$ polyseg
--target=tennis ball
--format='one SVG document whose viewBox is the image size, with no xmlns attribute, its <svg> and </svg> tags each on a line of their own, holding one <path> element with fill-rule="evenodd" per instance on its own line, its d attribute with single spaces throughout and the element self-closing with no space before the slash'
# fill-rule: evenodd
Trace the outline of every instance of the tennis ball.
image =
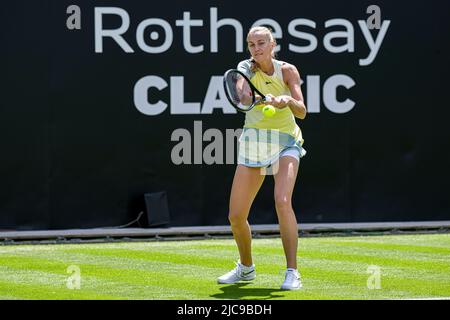
<svg viewBox="0 0 450 320">
<path fill-rule="evenodd" d="M 262 112 L 266 117 L 270 117 L 274 116 L 275 112 L 276 114 L 276 108 L 271 105 L 267 105 L 263 107 Z"/>
</svg>

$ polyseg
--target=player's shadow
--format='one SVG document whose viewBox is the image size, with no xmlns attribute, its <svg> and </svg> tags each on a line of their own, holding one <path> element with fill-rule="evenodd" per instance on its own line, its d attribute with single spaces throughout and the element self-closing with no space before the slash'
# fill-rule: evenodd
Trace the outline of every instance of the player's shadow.
<svg viewBox="0 0 450 320">
<path fill-rule="evenodd" d="M 286 292 L 285 290 L 270 288 L 244 288 L 250 283 L 239 283 L 235 284 L 229 285 L 219 288 L 223 292 L 221 293 L 214 294 L 209 297 L 220 299 L 245 299 L 250 296 L 253 299 L 257 299 L 264 300 L 284 297 L 284 295 L 276 294 L 278 292 Z"/>
</svg>

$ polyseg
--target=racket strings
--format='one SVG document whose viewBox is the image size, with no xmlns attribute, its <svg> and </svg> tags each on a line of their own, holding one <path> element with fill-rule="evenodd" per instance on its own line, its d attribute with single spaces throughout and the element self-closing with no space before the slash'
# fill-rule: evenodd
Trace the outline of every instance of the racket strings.
<svg viewBox="0 0 450 320">
<path fill-rule="evenodd" d="M 246 79 L 236 72 L 231 72 L 227 74 L 226 83 L 225 87 L 227 94 L 231 99 L 234 105 L 239 108 L 245 109 L 249 109 L 252 105 L 254 101 L 254 97 L 253 92 L 251 88 Z"/>
</svg>

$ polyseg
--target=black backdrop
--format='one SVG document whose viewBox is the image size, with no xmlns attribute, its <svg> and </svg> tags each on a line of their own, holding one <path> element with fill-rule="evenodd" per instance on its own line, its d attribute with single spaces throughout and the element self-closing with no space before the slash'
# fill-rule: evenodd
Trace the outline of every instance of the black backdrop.
<svg viewBox="0 0 450 320">
<path fill-rule="evenodd" d="M 449 157 L 450 137 L 447 124 L 450 21 L 450 3 L 446 1 L 391 2 L 347 1 L 277 2 L 275 11 L 273 2 L 211 1 L 193 1 L 169 0 L 162 2 L 142 1 L 10 1 L 2 4 L 0 38 L 1 44 L 2 80 L 0 106 L 0 229 L 45 229 L 111 226 L 123 224 L 135 218 L 144 207 L 143 193 L 167 190 L 172 225 L 227 225 L 228 197 L 235 168 L 235 164 L 172 164 L 171 151 L 178 142 L 170 138 L 175 130 L 184 128 L 194 135 L 194 121 L 204 130 L 216 128 L 225 135 L 226 129 L 239 129 L 243 123 L 243 116 L 216 107 L 211 114 L 171 114 L 171 88 L 173 77 L 184 77 L 184 101 L 203 103 L 210 81 L 249 55 L 245 50 L 245 34 L 255 21 L 262 18 L 271 18 L 279 23 L 283 32 L 278 57 L 297 66 L 305 83 L 302 87 L 308 107 L 308 91 L 320 90 L 320 96 L 333 93 L 322 89 L 326 80 L 334 75 L 345 75 L 355 82 L 352 88 L 337 87 L 337 101 L 351 100 L 356 103 L 350 111 L 341 114 L 327 107 L 321 99 L 304 121 L 297 120 L 302 129 L 308 154 L 302 161 L 293 203 L 299 222 L 397 221 L 450 219 Z M 94 8 L 115 7 L 125 10 L 130 18 L 130 25 L 123 37 L 135 52 L 127 54 L 112 38 L 103 38 L 103 52 L 95 51 Z M 137 43 L 136 32 L 139 23 L 151 17 L 166 20 L 173 31 L 173 43 L 164 53 L 153 54 L 143 51 Z M 389 20 L 390 24 L 375 59 L 366 67 L 357 62 L 367 57 L 370 51 L 357 20 L 368 19 L 366 9 L 371 3 L 380 6 L 382 20 Z M 169 106 L 159 115 L 146 115 L 138 110 L 134 101 L 134 87 L 139 80 L 150 75 L 159 77 L 168 83 L 166 89 L 147 89 L 149 104 L 161 100 Z M 332 31 L 344 31 L 343 27 L 325 27 L 325 22 L 332 19 L 346 19 L 354 28 L 354 52 L 330 53 L 323 45 L 323 38 Z M 273 201 L 273 181 L 268 177 L 252 208 L 250 223 L 276 223 Z M 210 28 L 211 8 L 217 8 L 218 19 L 231 18 L 238 20 L 244 29 L 244 52 L 236 50 L 234 28 L 227 26 L 218 29 L 218 52 L 211 52 Z M 317 48 L 310 52 L 300 53 L 289 50 L 289 44 L 306 47 L 309 43 L 292 35 L 288 30 L 289 22 L 301 18 L 316 22 L 316 28 L 297 26 L 296 30 L 312 34 L 317 40 Z M 183 46 L 183 29 L 175 24 L 189 10 L 192 19 L 203 19 L 203 27 L 192 27 L 192 45 L 204 45 L 203 53 L 188 53 Z M 69 30 L 66 25 L 68 5 L 77 4 L 81 10 L 81 30 Z M 161 27 L 148 27 L 144 34 L 147 45 L 159 46 L 164 39 Z M 104 15 L 103 29 L 116 29 L 122 22 L 117 15 Z M 160 38 L 154 41 L 149 38 L 152 31 L 160 32 Z M 345 44 L 345 39 L 336 39 L 331 42 L 336 46 Z M 314 87 L 316 78 L 320 76 L 320 87 Z"/>
</svg>

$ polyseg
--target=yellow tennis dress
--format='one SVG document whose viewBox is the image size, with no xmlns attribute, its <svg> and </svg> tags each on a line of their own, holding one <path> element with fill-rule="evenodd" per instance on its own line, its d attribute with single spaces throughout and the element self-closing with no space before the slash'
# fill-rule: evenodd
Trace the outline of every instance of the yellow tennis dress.
<svg viewBox="0 0 450 320">
<path fill-rule="evenodd" d="M 274 163 L 288 151 L 292 152 L 293 150 L 298 152 L 298 158 L 302 157 L 307 153 L 303 146 L 303 137 L 300 129 L 290 108 L 276 109 L 275 115 L 271 117 L 266 117 L 262 112 L 264 105 L 257 105 L 251 110 L 246 113 L 244 128 L 241 136 L 239 140 L 239 148 L 238 163 L 246 166 L 255 167 L 267 167 Z M 283 62 L 273 59 L 274 72 L 271 76 L 258 69 L 255 72 L 251 71 L 251 64 L 250 60 L 245 60 L 239 63 L 238 69 L 246 75 L 257 89 L 265 95 L 270 93 L 274 96 L 287 95 L 291 95 L 289 88 L 284 82 L 281 67 Z"/>
</svg>

